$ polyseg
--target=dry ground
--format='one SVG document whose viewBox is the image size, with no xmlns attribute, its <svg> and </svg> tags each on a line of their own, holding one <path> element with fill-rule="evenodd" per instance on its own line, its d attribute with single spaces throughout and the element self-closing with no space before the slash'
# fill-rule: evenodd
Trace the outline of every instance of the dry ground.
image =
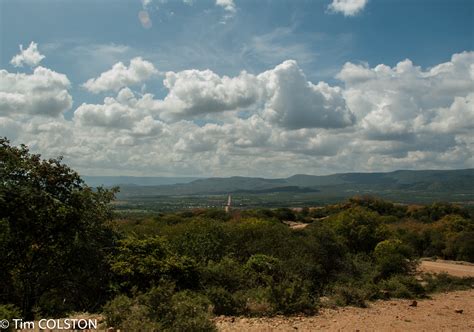
<svg viewBox="0 0 474 332">
<path fill-rule="evenodd" d="M 423 260 L 420 265 L 419 270 L 423 272 L 438 273 L 444 272 L 458 277 L 474 277 L 474 264 L 465 262 L 459 262 L 440 260 L 433 261 L 427 260 Z"/>
</svg>

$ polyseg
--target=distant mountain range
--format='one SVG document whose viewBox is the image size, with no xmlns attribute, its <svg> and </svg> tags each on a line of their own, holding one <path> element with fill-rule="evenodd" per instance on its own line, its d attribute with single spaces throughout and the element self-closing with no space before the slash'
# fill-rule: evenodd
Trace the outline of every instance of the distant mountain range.
<svg viewBox="0 0 474 332">
<path fill-rule="evenodd" d="M 116 186 L 149 186 L 168 185 L 182 183 L 188 183 L 200 178 L 194 177 L 145 177 L 123 176 L 83 176 L 84 181 L 90 186 L 96 187 L 101 186 L 109 187 Z"/>
<path fill-rule="evenodd" d="M 364 192 L 373 193 L 392 191 L 403 192 L 453 192 L 461 193 L 466 192 L 472 194 L 474 190 L 474 169 L 464 169 L 460 170 L 422 170 L 418 171 L 402 170 L 385 173 L 345 173 L 321 176 L 298 174 L 287 178 L 273 179 L 235 176 L 226 178 L 196 178 L 188 177 L 184 178 L 148 177 L 84 177 L 86 182 L 92 186 L 102 185 L 107 186 L 120 185 L 122 196 L 166 196 L 189 195 L 209 195 L 233 193 L 247 193 L 252 194 L 279 192 L 309 193 L 313 192 L 330 193 Z"/>
</svg>

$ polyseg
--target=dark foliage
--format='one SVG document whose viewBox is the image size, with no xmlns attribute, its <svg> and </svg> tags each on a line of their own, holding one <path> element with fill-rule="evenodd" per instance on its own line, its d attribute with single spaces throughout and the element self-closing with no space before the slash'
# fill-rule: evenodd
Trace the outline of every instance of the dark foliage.
<svg viewBox="0 0 474 332">
<path fill-rule="evenodd" d="M 25 146 L 12 147 L 7 139 L 0 139 L 0 259 L 2 263 L 2 272 L 0 276 L 0 303 L 11 303 L 16 305 L 27 319 L 33 318 L 33 311 L 47 315 L 59 315 L 67 311 L 78 310 L 98 310 L 107 298 L 107 286 L 109 275 L 105 262 L 105 256 L 114 244 L 114 234 L 106 223 L 112 217 L 109 202 L 114 198 L 114 191 L 100 189 L 94 190 L 86 186 L 77 173 L 62 163 L 60 159 L 42 160 L 39 155 L 31 154 Z"/>
</svg>

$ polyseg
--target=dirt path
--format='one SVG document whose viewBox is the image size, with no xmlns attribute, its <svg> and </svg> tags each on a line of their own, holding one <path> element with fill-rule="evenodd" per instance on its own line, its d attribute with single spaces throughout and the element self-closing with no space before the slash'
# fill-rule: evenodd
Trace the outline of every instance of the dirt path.
<svg viewBox="0 0 474 332">
<path fill-rule="evenodd" d="M 438 260 L 435 261 L 423 260 L 420 265 L 419 270 L 423 272 L 438 273 L 444 272 L 455 276 L 462 277 L 474 277 L 474 264 L 463 262 L 458 262 Z"/>
<path fill-rule="evenodd" d="M 378 301 L 371 303 L 369 308 L 359 308 L 349 307 L 334 309 L 322 309 L 318 315 L 309 317 L 286 317 L 260 318 L 220 317 L 215 320 L 220 331 L 226 332 L 237 331 L 264 332 L 277 331 L 375 331 L 474 331 L 474 288 L 473 290 L 453 292 L 433 295 L 431 299 L 419 300 L 416 307 L 410 306 L 411 300 Z M 455 312 L 455 310 L 463 310 L 462 314 Z"/>
<path fill-rule="evenodd" d="M 283 221 L 283 223 L 287 225 L 292 229 L 302 229 L 308 226 L 309 224 L 310 223 L 306 223 L 291 221 Z"/>
</svg>

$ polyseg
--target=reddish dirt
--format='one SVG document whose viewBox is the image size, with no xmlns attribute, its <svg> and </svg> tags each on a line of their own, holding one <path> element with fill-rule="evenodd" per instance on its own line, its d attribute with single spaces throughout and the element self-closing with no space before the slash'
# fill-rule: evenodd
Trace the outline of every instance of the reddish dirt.
<svg viewBox="0 0 474 332">
<path fill-rule="evenodd" d="M 474 277 L 474 264 L 465 262 L 459 262 L 439 260 L 434 261 L 426 260 L 422 260 L 418 271 L 425 272 L 436 273 L 440 273 L 444 272 L 454 276 L 463 277 Z"/>
</svg>

